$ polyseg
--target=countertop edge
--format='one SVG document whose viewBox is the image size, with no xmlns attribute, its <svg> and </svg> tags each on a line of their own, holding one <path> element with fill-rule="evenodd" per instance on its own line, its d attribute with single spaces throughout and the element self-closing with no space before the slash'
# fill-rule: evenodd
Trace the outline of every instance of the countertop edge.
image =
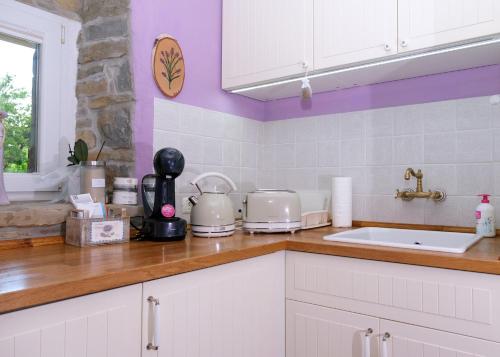
<svg viewBox="0 0 500 357">
<path fill-rule="evenodd" d="M 196 257 L 190 257 L 163 263 L 138 267 L 110 273 L 105 273 L 76 280 L 17 290 L 10 292 L 0 293 L 0 314 L 6 313 L 77 297 L 167 277 L 260 256 L 280 251 L 292 251 L 345 257 L 421 266 L 444 269 L 450 269 L 478 273 L 500 275 L 500 261 L 496 261 L 477 258 L 469 258 L 464 256 L 412 250 L 341 243 L 305 241 L 284 238 L 281 240 L 238 249 L 231 249 L 219 252 L 214 252 Z"/>
<path fill-rule="evenodd" d="M 186 259 L 116 272 L 98 275 L 93 277 L 21 290 L 5 293 L 0 293 L 0 314 L 7 313 L 78 297 L 154 280 L 216 266 L 286 250 L 286 240 L 238 250 L 231 250 L 193 258 Z"/>
</svg>

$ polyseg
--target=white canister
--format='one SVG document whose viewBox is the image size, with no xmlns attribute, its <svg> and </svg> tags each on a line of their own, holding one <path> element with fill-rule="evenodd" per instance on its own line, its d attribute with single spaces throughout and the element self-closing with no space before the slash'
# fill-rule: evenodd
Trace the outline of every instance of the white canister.
<svg viewBox="0 0 500 357">
<path fill-rule="evenodd" d="M 94 201 L 95 202 L 100 202 L 104 204 L 106 203 L 105 198 L 105 189 L 106 185 L 105 174 L 105 163 L 102 161 L 85 161 L 80 163 L 80 194 L 89 193 Z"/>
<path fill-rule="evenodd" d="M 137 205 L 137 187 L 138 181 L 136 178 L 120 177 L 115 177 L 113 185 L 113 204 L 130 205 Z"/>
</svg>

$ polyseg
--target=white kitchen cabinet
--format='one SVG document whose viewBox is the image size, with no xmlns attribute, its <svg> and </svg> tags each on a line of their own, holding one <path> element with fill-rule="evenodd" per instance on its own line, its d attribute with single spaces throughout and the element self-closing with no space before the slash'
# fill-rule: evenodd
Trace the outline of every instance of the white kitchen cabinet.
<svg viewBox="0 0 500 357">
<path fill-rule="evenodd" d="M 141 357 L 141 305 L 142 289 L 141 284 L 135 285 L 72 299 L 1 315 L 0 316 L 0 357 Z"/>
<path fill-rule="evenodd" d="M 405 52 L 462 41 L 498 33 L 500 32 L 500 2 L 496 0 L 398 0 L 399 42 L 399 52 Z"/>
<path fill-rule="evenodd" d="M 328 357 L 332 356 L 347 357 L 463 357 L 500 357 L 500 344 L 475 338 L 397 322 L 311 304 L 287 300 L 287 357 Z M 366 335 L 368 329 L 372 330 L 367 339 Z M 383 352 L 385 342 L 387 354 Z M 365 354 L 365 350 L 369 350 L 370 354 Z"/>
<path fill-rule="evenodd" d="M 297 252 L 287 252 L 286 264 L 287 298 L 294 300 L 411 324 L 497 342 L 500 342 L 500 286 L 498 276 L 494 275 L 366 260 Z"/>
<path fill-rule="evenodd" d="M 314 69 L 316 70 L 379 58 L 397 53 L 397 0 L 352 0 L 348 1 L 342 0 L 314 0 Z"/>
<path fill-rule="evenodd" d="M 500 344 L 479 339 L 471 338 L 466 336 L 444 332 L 426 328 L 384 320 L 380 320 L 380 330 L 382 334 L 388 332 L 390 336 L 387 340 L 387 347 L 388 355 L 383 357 L 496 357 L 500 356 Z"/>
<path fill-rule="evenodd" d="M 331 309 L 315 305 L 288 300 L 286 307 L 287 311 L 286 334 L 287 344 L 286 349 L 288 357 L 328 357 L 332 356 L 347 357 L 362 357 L 365 348 L 369 349 L 372 356 L 376 355 L 378 347 L 379 319 L 364 315 L 339 310 Z M 369 343 L 365 343 L 367 332 Z M 368 334 L 368 329 L 372 330 Z"/>
<path fill-rule="evenodd" d="M 143 298 L 143 356 L 174 357 L 200 356 L 227 357 L 285 357 L 285 322 L 284 251 L 263 256 L 144 283 Z M 159 302 L 159 310 L 156 316 L 152 304 L 146 300 L 151 296 Z M 149 342 L 158 347 L 157 351 L 145 348 Z"/>
<path fill-rule="evenodd" d="M 222 87 L 226 89 L 298 74 L 303 72 L 302 61 L 308 62 L 311 70 L 313 65 L 313 0 L 223 0 L 223 47 L 222 70 Z"/>
</svg>

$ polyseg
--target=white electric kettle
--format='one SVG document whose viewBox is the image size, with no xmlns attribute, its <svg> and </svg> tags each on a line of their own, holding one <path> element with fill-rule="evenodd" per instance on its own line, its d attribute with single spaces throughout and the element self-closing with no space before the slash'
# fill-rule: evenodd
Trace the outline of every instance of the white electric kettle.
<svg viewBox="0 0 500 357">
<path fill-rule="evenodd" d="M 189 199 L 192 205 L 191 214 L 191 226 L 193 235 L 201 237 L 223 237 L 232 235 L 235 230 L 235 220 L 233 206 L 228 194 L 229 192 L 237 190 L 236 186 L 230 178 L 220 173 L 213 172 L 210 172 L 199 175 L 190 183 L 197 188 L 200 193 L 200 196 L 191 196 Z M 204 191 L 200 188 L 199 181 L 211 177 L 219 178 L 227 183 L 229 187 L 229 191 L 225 192 L 211 191 Z"/>
</svg>

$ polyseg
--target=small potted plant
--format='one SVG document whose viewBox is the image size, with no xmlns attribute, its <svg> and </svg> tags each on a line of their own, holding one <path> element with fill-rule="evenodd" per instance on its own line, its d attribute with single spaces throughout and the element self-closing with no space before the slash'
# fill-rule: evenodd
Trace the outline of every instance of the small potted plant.
<svg viewBox="0 0 500 357">
<path fill-rule="evenodd" d="M 67 181 L 67 195 L 78 194 L 81 192 L 80 181 L 81 172 L 80 171 L 80 163 L 88 161 L 88 146 L 85 141 L 78 139 L 72 148 L 70 144 L 68 144 L 69 150 L 69 156 L 66 158 L 69 162 L 68 166 L 69 174 Z"/>
</svg>

